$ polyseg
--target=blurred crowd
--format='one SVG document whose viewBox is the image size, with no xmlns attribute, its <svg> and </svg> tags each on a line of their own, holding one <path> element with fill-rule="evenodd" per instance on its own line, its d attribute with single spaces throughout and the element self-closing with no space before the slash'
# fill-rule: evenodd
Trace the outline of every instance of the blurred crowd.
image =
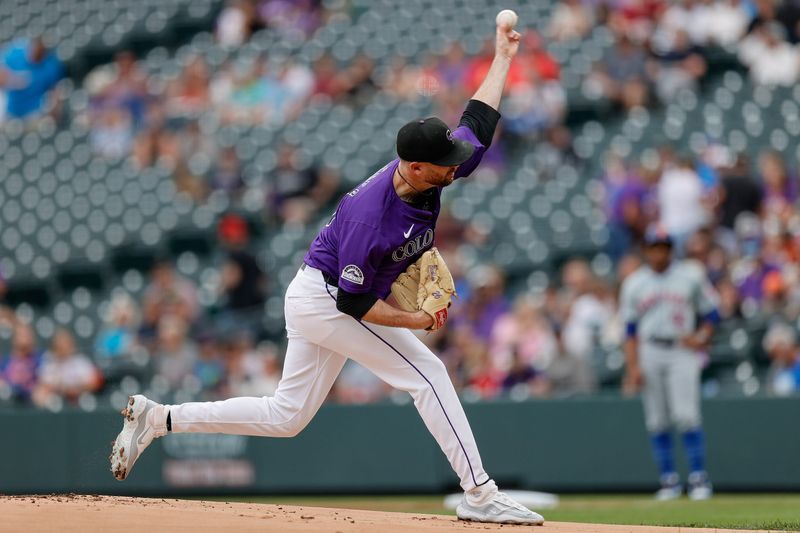
<svg viewBox="0 0 800 533">
<path fill-rule="evenodd" d="M 720 294 L 720 314 L 729 319 L 767 318 L 769 325 L 762 343 L 771 365 L 764 382 L 769 393 L 781 395 L 800 392 L 800 341 L 796 335 L 800 317 L 800 220 L 796 208 L 800 188 L 795 161 L 766 150 L 753 160 L 721 144 L 710 143 L 700 156 L 687 156 L 664 144 L 627 158 L 612 152 L 605 159 L 601 181 L 610 237 L 606 252 L 613 268 L 602 273 L 584 258 L 572 258 L 559 265 L 553 283 L 538 292 L 511 286 L 501 269 L 489 264 L 467 270 L 458 244 L 487 238 L 471 224 L 463 227 L 445 211 L 437 227 L 437 244 L 452 267 L 460 296 L 445 330 L 420 336 L 444 360 L 459 391 L 468 399 L 545 397 L 592 393 L 617 379 L 623 360 L 611 357 L 622 341 L 616 301 L 619 283 L 640 265 L 638 253 L 644 229 L 658 221 L 672 234 L 678 257 L 699 262 Z M 247 128 L 291 122 L 315 98 L 357 108 L 381 91 L 402 100 L 431 99 L 438 115 L 453 125 L 491 64 L 492 44 L 472 56 L 456 41 L 439 54 L 429 54 L 416 63 L 397 58 L 381 64 L 362 54 L 343 64 L 327 53 L 311 64 L 264 54 L 247 61 L 230 60 L 213 71 L 202 55 L 185 59 L 180 70 L 168 75 L 150 73 L 131 51 L 119 51 L 111 64 L 93 69 L 84 82 L 89 102 L 83 119 L 90 127 L 90 144 L 97 157 L 127 158 L 139 169 L 157 165 L 170 170 L 177 188 L 199 203 L 218 193 L 237 203 L 247 187 L 248 177 L 236 147 L 214 135 L 224 126 Z M 115 388 L 132 376 L 156 398 L 180 392 L 184 399 L 273 394 L 281 373 L 281 344 L 264 339 L 261 322 L 271 282 L 251 248 L 248 222 L 232 214 L 219 220 L 219 238 L 225 253 L 215 278 L 213 302 L 201 302 L 197 283 L 180 275 L 170 259 L 159 260 L 148 274 L 148 285 L 140 297 L 117 290 L 105 308 L 106 323 L 91 346 L 79 347 L 68 330 L 57 330 L 45 348 L 28 325 L 5 310 L 0 318 L 12 332 L 10 350 L 0 357 L 0 397 L 52 408 Z M 607 100 L 622 111 L 671 102 L 683 89 L 698 90 L 716 50 L 735 55 L 757 84 L 793 86 L 800 74 L 800 3 L 790 0 L 561 0 L 555 4 L 549 26 L 540 33 L 526 30 L 522 49 L 510 72 L 501 111 L 504 119 L 483 165 L 500 173 L 510 152 L 526 146 L 547 153 L 547 160 L 579 166 L 566 122 L 571 95 L 562 84 L 562 68 L 548 44 L 583 40 L 600 25 L 608 29 L 614 43 L 583 75 L 579 91 L 591 100 Z M 341 192 L 338 171 L 303 161 L 297 145 L 283 143 L 273 147 L 275 164 L 261 192 L 265 220 L 302 224 L 313 222 Z M 52 101 L 64 69 L 53 51 L 34 39 L 12 43 L 1 52 L 0 76 L 4 117 L 26 119 L 54 112 Z M 226 3 L 215 24 L 214 37 L 223 48 L 236 49 L 265 27 L 291 38 L 312 36 L 329 16 L 316 0 L 234 0 Z M 379 401 L 394 394 L 367 370 L 349 362 L 334 386 L 330 399 L 345 403 Z"/>
<path fill-rule="evenodd" d="M 71 333 L 62 328 L 55 332 L 46 351 L 41 347 L 31 327 L 21 320 L 6 317 L 4 326 L 12 329 L 10 350 L 0 358 L 0 398 L 51 409 L 80 404 L 81 396 L 112 391 L 131 378 L 151 395 L 165 399 L 220 399 L 233 396 L 274 394 L 281 372 L 281 344 L 265 339 L 260 326 L 268 282 L 256 259 L 244 247 L 231 244 L 219 271 L 218 300 L 210 306 L 200 304 L 198 285 L 180 274 L 169 260 L 156 262 L 149 275 L 149 282 L 138 300 L 121 289 L 114 291 L 105 308 L 105 324 L 82 354 Z M 442 357 L 458 390 L 468 399 L 477 400 L 512 396 L 517 398 L 559 396 L 596 392 L 600 384 L 596 372 L 602 349 L 619 344 L 614 290 L 598 278 L 582 258 L 567 262 L 561 272 L 561 282 L 541 293 L 524 293 L 512 298 L 500 269 L 487 265 L 464 273 L 454 241 L 446 237 L 437 241 L 453 267 L 460 299 L 454 304 L 448 327 L 431 335 L 420 332 L 421 339 Z M 333 388 L 329 400 L 341 403 L 363 403 L 387 399 L 393 392 L 374 375 L 349 361 Z"/>
<path fill-rule="evenodd" d="M 697 90 L 708 68 L 707 57 L 722 53 L 736 55 L 756 84 L 792 86 L 797 80 L 800 72 L 800 52 L 797 47 L 800 7 L 795 1 L 753 0 L 678 0 L 671 2 L 656 0 L 626 0 L 603 2 L 582 2 L 578 0 L 563 1 L 553 18 L 551 35 L 559 40 L 583 36 L 598 23 L 604 23 L 611 31 L 615 42 L 583 81 L 583 93 L 592 98 L 605 98 L 626 109 L 654 102 L 669 103 L 684 89 Z"/>
<path fill-rule="evenodd" d="M 726 319 L 764 320 L 771 324 L 764 340 L 764 347 L 776 364 L 800 365 L 795 337 L 771 336 L 772 330 L 795 329 L 800 323 L 800 216 L 797 211 L 798 177 L 783 154 L 765 150 L 753 161 L 723 145 L 712 144 L 697 158 L 675 153 L 668 145 L 651 150 L 639 161 L 626 160 L 613 154 L 608 157 L 603 178 L 606 207 L 611 235 L 608 253 L 621 263 L 627 261 L 640 244 L 643 233 L 648 224 L 659 222 L 673 236 L 677 256 L 700 263 L 719 293 L 721 316 Z M 774 345 L 777 339 L 792 339 L 792 356 L 776 355 Z"/>
<path fill-rule="evenodd" d="M 270 28 L 286 35 L 293 34 L 298 34 L 304 38 L 310 38 L 323 21 L 324 13 L 321 8 L 319 0 L 234 0 L 226 3 L 217 19 L 215 27 L 215 36 L 218 42 L 227 48 L 236 48 L 247 42 L 253 33 L 264 28 Z"/>
<path fill-rule="evenodd" d="M 51 338 L 49 350 L 42 349 L 31 326 L 4 307 L 0 315 L 0 327 L 11 330 L 10 350 L 0 358 L 0 398 L 50 408 L 79 403 L 81 395 L 113 390 L 125 379 L 138 379 L 137 388 L 149 387 L 155 395 L 167 399 L 177 392 L 188 398 L 214 399 L 233 396 L 273 394 L 280 376 L 281 364 L 276 344 L 263 341 L 262 317 L 269 288 L 268 279 L 256 257 L 249 250 L 249 231 L 247 222 L 238 215 L 226 215 L 218 224 L 218 239 L 225 251 L 215 275 L 213 299 L 201 304 L 200 289 L 195 282 L 179 273 L 170 259 L 160 259 L 151 267 L 147 283 L 138 299 L 120 288 L 114 291 L 103 312 L 105 319 L 92 344 L 83 348 L 88 355 L 82 354 L 72 334 L 65 329 L 58 329 Z"/>
<path fill-rule="evenodd" d="M 557 282 L 539 292 L 523 291 L 513 296 L 507 289 L 503 272 L 497 267 L 486 265 L 471 270 L 463 277 L 459 268 L 457 252 L 451 251 L 446 257 L 456 265 L 456 279 L 462 299 L 454 308 L 447 329 L 438 335 L 422 339 L 442 356 L 456 384 L 468 398 L 487 399 L 510 395 L 517 398 L 559 396 L 593 393 L 600 387 L 598 368 L 605 363 L 603 348 L 618 345 L 620 338 L 616 319 L 614 290 L 593 272 L 588 262 L 582 259 L 570 259 L 561 268 Z"/>
<path fill-rule="evenodd" d="M 509 130 L 527 132 L 558 121 L 566 106 L 566 96 L 559 82 L 559 68 L 544 43 L 577 42 L 599 27 L 608 28 L 615 42 L 584 76 L 583 93 L 593 98 L 605 98 L 627 108 L 653 101 L 669 101 L 683 88 L 696 88 L 707 69 L 706 54 L 718 48 L 737 55 L 756 83 L 792 86 L 800 74 L 800 6 L 793 0 L 559 0 L 542 35 L 527 29 L 522 54 L 510 74 L 506 114 Z M 411 97 L 439 95 L 445 109 L 452 108 L 461 92 L 469 93 L 488 67 L 487 56 L 465 59 L 458 45 L 439 56 L 429 56 L 415 64 L 399 58 L 376 74 L 374 61 L 362 55 L 342 64 L 327 54 L 311 66 L 293 60 L 270 62 L 267 54 L 246 64 L 237 61 L 210 73 L 202 57 L 186 62 L 184 70 L 164 82 L 142 73 L 130 52 L 121 51 L 113 64 L 97 69 L 86 84 L 92 94 L 92 126 L 114 135 L 97 136 L 97 152 L 106 155 L 137 153 L 136 159 L 146 165 L 157 159 L 157 143 L 147 143 L 144 131 L 171 129 L 204 113 L 213 112 L 224 123 L 284 122 L 296 114 L 308 97 L 321 93 L 332 97 L 353 96 L 376 86 L 394 93 Z M 222 47 L 234 50 L 245 44 L 258 30 L 269 29 L 283 38 L 311 38 L 330 16 L 318 0 L 229 0 L 220 12 L 214 28 L 215 39 Z M 6 46 L 2 53 L 0 87 L 7 102 L 4 113 L 17 119 L 40 113 L 64 70 L 54 51 L 46 48 L 40 39 L 21 39 Z"/>
<path fill-rule="evenodd" d="M 200 204 L 213 194 L 221 194 L 235 202 L 239 201 L 245 189 L 246 175 L 235 146 L 221 141 L 215 134 L 224 125 L 251 126 L 268 123 L 284 123 L 297 115 L 309 99 L 323 93 L 330 97 L 340 97 L 352 89 L 350 73 L 342 73 L 342 83 L 335 84 L 322 80 L 322 70 L 316 71 L 302 64 L 289 62 L 273 66 L 265 56 L 246 65 L 227 63 L 212 74 L 203 57 L 192 57 L 176 77 L 154 88 L 153 79 L 143 74 L 131 52 L 119 52 L 114 64 L 97 69 L 86 80 L 90 96 L 88 119 L 91 126 L 91 146 L 100 157 L 129 157 L 134 167 L 141 169 L 156 165 L 169 170 L 178 189 Z M 281 221 L 306 221 L 308 216 L 327 203 L 340 183 L 338 173 L 331 169 L 310 165 L 297 157 L 297 146 L 285 143 L 275 147 L 276 164 L 259 195 L 267 219 Z"/>
</svg>

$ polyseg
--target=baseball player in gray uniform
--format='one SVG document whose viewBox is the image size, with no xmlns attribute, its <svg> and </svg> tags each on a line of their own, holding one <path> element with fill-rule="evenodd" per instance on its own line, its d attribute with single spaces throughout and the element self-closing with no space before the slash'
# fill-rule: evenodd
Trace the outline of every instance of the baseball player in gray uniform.
<svg viewBox="0 0 800 533">
<path fill-rule="evenodd" d="M 682 487 L 675 466 L 671 429 L 675 429 L 681 433 L 689 465 L 688 494 L 692 500 L 709 499 L 713 493 L 705 468 L 704 436 L 701 424 L 700 399 L 701 352 L 707 348 L 715 325 L 719 322 L 716 294 L 701 269 L 686 262 L 672 261 L 672 240 L 663 230 L 653 227 L 648 229 L 645 239 L 645 253 L 646 263 L 624 281 L 621 290 L 621 311 L 626 329 L 625 353 L 626 363 L 625 389 L 630 393 L 641 390 L 646 426 L 650 434 L 652 450 L 659 468 L 661 488 L 655 495 L 658 500 L 675 499 L 681 495 Z"/>
<path fill-rule="evenodd" d="M 300 432 L 315 415 L 347 359 L 352 358 L 392 386 L 410 393 L 422 418 L 457 473 L 465 493 L 456 515 L 464 520 L 542 525 L 544 519 L 503 494 L 485 471 L 471 428 L 443 363 L 410 330 L 438 328 L 447 320 L 446 307 L 432 314 L 423 310 L 408 312 L 385 302 L 394 281 L 433 246 L 442 190 L 456 179 L 467 176 L 476 168 L 491 141 L 500 116 L 497 110 L 511 61 L 517 52 L 521 35 L 510 28 L 497 28 L 495 56 L 482 84 L 467 105 L 458 127 L 453 132 L 438 118 L 419 119 L 406 124 L 397 135 L 398 156 L 343 197 L 329 222 L 316 237 L 285 297 L 285 315 L 288 341 L 282 378 L 274 397 L 233 398 L 225 401 L 162 405 L 136 394 L 123 411 L 125 422 L 112 450 L 111 469 L 117 479 L 126 479 L 139 456 L 154 438 L 177 432 L 219 433 L 290 438 Z"/>
</svg>

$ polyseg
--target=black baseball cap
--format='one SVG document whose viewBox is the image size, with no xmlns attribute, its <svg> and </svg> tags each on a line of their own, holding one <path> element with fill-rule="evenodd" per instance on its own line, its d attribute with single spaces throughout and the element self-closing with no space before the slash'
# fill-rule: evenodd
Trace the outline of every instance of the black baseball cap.
<svg viewBox="0 0 800 533">
<path fill-rule="evenodd" d="M 460 165 L 469 159 L 474 153 L 475 146 L 466 141 L 453 138 L 450 129 L 443 121 L 435 117 L 430 117 L 409 122 L 398 131 L 396 146 L 398 155 L 401 159 L 411 162 L 425 162 L 443 166 L 455 166 Z"/>
</svg>

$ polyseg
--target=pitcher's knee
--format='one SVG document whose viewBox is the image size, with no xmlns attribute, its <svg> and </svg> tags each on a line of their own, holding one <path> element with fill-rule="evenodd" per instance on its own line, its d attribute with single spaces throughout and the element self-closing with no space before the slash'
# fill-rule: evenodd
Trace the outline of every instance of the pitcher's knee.
<svg viewBox="0 0 800 533">
<path fill-rule="evenodd" d="M 420 365 L 421 371 L 426 374 L 427 378 L 432 381 L 444 378 L 449 379 L 448 372 L 446 367 L 442 360 L 434 356 L 432 359 L 425 361 L 424 365 Z"/>
<path fill-rule="evenodd" d="M 446 367 L 442 361 L 436 358 L 417 365 L 415 371 L 418 375 L 419 379 L 414 378 L 415 386 L 407 387 L 407 390 L 413 394 L 416 391 L 426 391 L 438 385 L 443 385 L 450 382 L 449 374 Z"/>
</svg>

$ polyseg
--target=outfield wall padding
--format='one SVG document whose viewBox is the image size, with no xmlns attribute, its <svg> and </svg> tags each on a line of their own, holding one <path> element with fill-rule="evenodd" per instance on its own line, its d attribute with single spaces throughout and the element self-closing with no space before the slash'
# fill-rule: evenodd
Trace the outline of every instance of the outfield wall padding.
<svg viewBox="0 0 800 533">
<path fill-rule="evenodd" d="M 182 434 L 157 440 L 140 459 L 128 480 L 118 483 L 109 472 L 107 455 L 123 419 L 114 411 L 52 413 L 29 410 L 0 410 L 0 493 L 92 492 L 129 494 L 344 493 L 440 492 L 457 488 L 457 479 L 412 405 L 381 404 L 364 406 L 325 405 L 303 433 L 291 440 L 219 435 Z M 465 405 L 487 469 L 502 486 L 549 491 L 633 491 L 655 489 L 656 470 L 651 459 L 639 402 L 621 397 L 517 402 L 500 401 Z M 800 399 L 709 399 L 703 406 L 707 432 L 708 468 L 717 490 L 800 490 Z"/>
</svg>

